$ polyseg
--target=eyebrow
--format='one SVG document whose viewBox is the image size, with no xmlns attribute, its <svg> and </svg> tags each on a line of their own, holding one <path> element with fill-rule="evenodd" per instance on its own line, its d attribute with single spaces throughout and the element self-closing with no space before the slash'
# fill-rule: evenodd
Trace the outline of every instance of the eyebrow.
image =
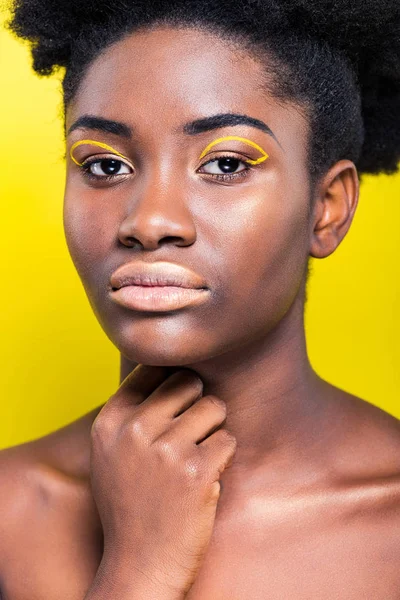
<svg viewBox="0 0 400 600">
<path fill-rule="evenodd" d="M 78 118 L 71 126 L 68 130 L 67 135 L 68 135 L 78 128 L 84 128 L 113 134 L 127 139 L 131 139 L 133 132 L 131 127 L 124 123 L 87 114 Z"/>
<path fill-rule="evenodd" d="M 268 134 L 282 147 L 275 135 L 267 124 L 261 120 L 244 114 L 230 113 L 221 113 L 204 118 L 194 120 L 185 124 L 177 130 L 189 135 L 196 135 L 216 129 L 229 126 L 247 125 L 258 129 Z M 88 114 L 80 116 L 68 129 L 67 136 L 75 130 L 79 128 L 89 129 L 113 134 L 127 139 L 131 139 L 133 135 L 133 129 L 125 123 Z"/>
<path fill-rule="evenodd" d="M 280 145 L 278 140 L 275 135 L 267 124 L 261 120 L 249 116 L 244 114 L 230 113 L 221 113 L 208 117 L 192 121 L 185 124 L 182 129 L 186 133 L 190 135 L 196 135 L 205 132 L 224 127 L 231 126 L 245 125 L 254 127 L 268 134 Z"/>
</svg>

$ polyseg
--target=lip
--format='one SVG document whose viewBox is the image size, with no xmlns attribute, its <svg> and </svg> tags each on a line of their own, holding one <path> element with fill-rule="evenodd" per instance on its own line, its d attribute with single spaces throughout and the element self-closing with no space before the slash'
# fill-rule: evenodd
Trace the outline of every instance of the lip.
<svg viewBox="0 0 400 600">
<path fill-rule="evenodd" d="M 110 277 L 109 293 L 112 301 L 131 310 L 146 311 L 169 311 L 202 303 L 208 296 L 209 291 L 204 280 L 197 274 L 179 265 L 167 262 L 162 261 L 154 263 L 127 263 L 118 268 Z"/>
<path fill-rule="evenodd" d="M 143 311 L 156 311 L 161 312 L 175 310 L 189 305 L 193 306 L 203 302 L 208 295 L 208 290 L 199 288 L 186 288 L 174 286 L 150 286 L 128 285 L 111 292 L 111 299 L 116 303 L 132 310 Z"/>
</svg>

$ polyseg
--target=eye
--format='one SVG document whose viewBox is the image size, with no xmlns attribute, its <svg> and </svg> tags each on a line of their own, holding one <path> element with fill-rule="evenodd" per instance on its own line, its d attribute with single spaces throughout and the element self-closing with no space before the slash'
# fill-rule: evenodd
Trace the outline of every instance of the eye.
<svg viewBox="0 0 400 600">
<path fill-rule="evenodd" d="M 229 156 L 224 157 L 220 157 L 212 160 L 202 166 L 202 172 L 209 174 L 217 175 L 230 174 L 238 173 L 246 170 L 249 168 L 243 161 L 237 158 Z M 239 168 L 240 165 L 244 165 L 244 168 L 240 169 Z"/>
<path fill-rule="evenodd" d="M 115 159 L 107 158 L 99 160 L 93 160 L 88 163 L 90 164 L 84 163 L 83 167 L 84 165 L 90 173 L 97 176 L 108 176 L 113 175 L 130 173 L 130 168 L 123 162 L 119 160 Z"/>
<path fill-rule="evenodd" d="M 131 174 L 132 168 L 122 161 L 114 158 L 93 158 L 85 160 L 80 167 L 83 171 L 84 176 L 91 179 L 104 180 L 110 180 L 121 175 Z"/>
</svg>

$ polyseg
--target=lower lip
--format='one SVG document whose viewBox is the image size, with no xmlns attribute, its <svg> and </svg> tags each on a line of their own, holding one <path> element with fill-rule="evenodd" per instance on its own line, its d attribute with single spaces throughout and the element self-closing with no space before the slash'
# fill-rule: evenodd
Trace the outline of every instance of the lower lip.
<svg viewBox="0 0 400 600">
<path fill-rule="evenodd" d="M 111 292 L 111 300 L 122 306 L 133 310 L 144 311 L 167 311 L 174 310 L 188 306 L 197 305 L 203 302 L 208 296 L 208 289 L 185 288 L 173 286 L 150 286 L 130 285 Z"/>
</svg>

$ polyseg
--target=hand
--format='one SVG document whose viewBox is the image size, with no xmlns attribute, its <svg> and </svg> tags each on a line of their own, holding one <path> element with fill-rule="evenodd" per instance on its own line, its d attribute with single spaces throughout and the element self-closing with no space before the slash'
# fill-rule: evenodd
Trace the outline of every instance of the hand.
<svg viewBox="0 0 400 600">
<path fill-rule="evenodd" d="M 91 482 L 104 533 L 104 553 L 102 569 L 106 569 L 106 564 L 119 565 L 122 572 L 117 577 L 131 578 L 131 582 L 147 580 L 151 589 L 171 591 L 172 597 L 183 598 L 196 578 L 212 533 L 220 490 L 219 476 L 230 464 L 236 449 L 236 441 L 233 435 L 220 427 L 226 416 L 226 404 L 215 396 L 202 396 L 203 384 L 198 375 L 189 369 L 180 369 L 169 375 L 167 367 L 154 367 L 139 365 L 125 379 L 97 416 L 92 427 Z"/>
</svg>

